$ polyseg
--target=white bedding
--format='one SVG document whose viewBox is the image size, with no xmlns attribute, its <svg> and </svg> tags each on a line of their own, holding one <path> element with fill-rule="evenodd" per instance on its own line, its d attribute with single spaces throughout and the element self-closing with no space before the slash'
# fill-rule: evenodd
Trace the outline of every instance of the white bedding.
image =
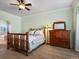
<svg viewBox="0 0 79 59">
<path fill-rule="evenodd" d="M 29 51 L 32 51 L 34 49 L 37 48 L 38 46 L 41 45 L 42 43 L 44 43 L 45 40 L 45 38 L 44 38 L 44 33 L 43 33 L 43 30 L 37 30 L 37 31 L 35 31 L 35 32 L 34 31 L 29 33 L 28 39 L 29 39 Z M 33 32 L 34 32 L 34 33 Z"/>
<path fill-rule="evenodd" d="M 37 36 L 31 35 L 30 34 L 28 38 L 29 40 L 29 51 L 31 51 L 37 47 L 41 44 L 44 43 L 44 39 L 45 40 L 43 36 L 39 35 Z"/>
</svg>

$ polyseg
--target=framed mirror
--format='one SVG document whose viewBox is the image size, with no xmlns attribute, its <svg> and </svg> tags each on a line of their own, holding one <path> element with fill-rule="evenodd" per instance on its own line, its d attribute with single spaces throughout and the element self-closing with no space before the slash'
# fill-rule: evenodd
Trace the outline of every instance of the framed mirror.
<svg viewBox="0 0 79 59">
<path fill-rule="evenodd" d="M 53 25 L 53 30 L 60 30 L 58 29 L 66 30 L 66 23 L 63 21 L 59 21 L 61 22 L 54 22 Z"/>
</svg>

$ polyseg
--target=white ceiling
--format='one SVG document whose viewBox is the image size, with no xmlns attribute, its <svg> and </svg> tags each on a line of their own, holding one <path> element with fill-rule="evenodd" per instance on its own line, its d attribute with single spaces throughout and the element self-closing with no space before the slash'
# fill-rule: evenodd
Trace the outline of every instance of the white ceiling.
<svg viewBox="0 0 79 59">
<path fill-rule="evenodd" d="M 24 16 L 31 14 L 37 13 L 44 12 L 57 9 L 61 8 L 70 7 L 72 4 L 73 0 L 30 0 L 30 1 L 32 4 L 31 11 L 23 10 L 19 11 L 17 6 L 10 5 L 9 3 L 18 3 L 17 0 L 0 0 L 0 10 L 13 14 L 19 16 L 21 16 L 26 15 Z M 28 0 L 24 1 L 27 2 L 27 1 Z"/>
</svg>

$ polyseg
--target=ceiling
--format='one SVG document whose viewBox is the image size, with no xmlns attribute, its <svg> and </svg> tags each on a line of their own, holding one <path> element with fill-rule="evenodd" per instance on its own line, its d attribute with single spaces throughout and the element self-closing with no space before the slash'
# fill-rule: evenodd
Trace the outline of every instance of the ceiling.
<svg viewBox="0 0 79 59">
<path fill-rule="evenodd" d="M 0 0 L 0 10 L 13 14 L 19 16 L 25 16 L 30 14 L 41 13 L 39 12 L 44 12 L 57 9 L 61 8 L 70 7 L 72 4 L 73 0 L 32 0 L 27 1 L 27 0 L 24 2 L 29 2 L 30 1 L 32 3 L 32 7 L 28 7 L 32 9 L 30 11 L 24 10 L 19 11 L 17 7 L 17 6 L 10 5 L 9 3 L 18 3 L 17 0 Z"/>
</svg>

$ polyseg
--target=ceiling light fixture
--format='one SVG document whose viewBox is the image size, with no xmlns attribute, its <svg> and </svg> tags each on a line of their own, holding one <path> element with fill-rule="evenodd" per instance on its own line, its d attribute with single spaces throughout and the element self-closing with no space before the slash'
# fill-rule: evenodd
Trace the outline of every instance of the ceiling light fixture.
<svg viewBox="0 0 79 59">
<path fill-rule="evenodd" d="M 11 3 L 9 4 L 18 6 L 18 10 L 27 9 L 29 12 L 30 10 L 31 9 L 27 6 L 32 6 L 32 4 L 30 3 L 25 3 L 24 0 L 17 0 L 18 3 L 17 4 L 15 3 Z"/>
<path fill-rule="evenodd" d="M 19 8 L 24 9 L 25 9 L 25 5 L 21 5 L 23 4 L 19 5 Z"/>
</svg>

